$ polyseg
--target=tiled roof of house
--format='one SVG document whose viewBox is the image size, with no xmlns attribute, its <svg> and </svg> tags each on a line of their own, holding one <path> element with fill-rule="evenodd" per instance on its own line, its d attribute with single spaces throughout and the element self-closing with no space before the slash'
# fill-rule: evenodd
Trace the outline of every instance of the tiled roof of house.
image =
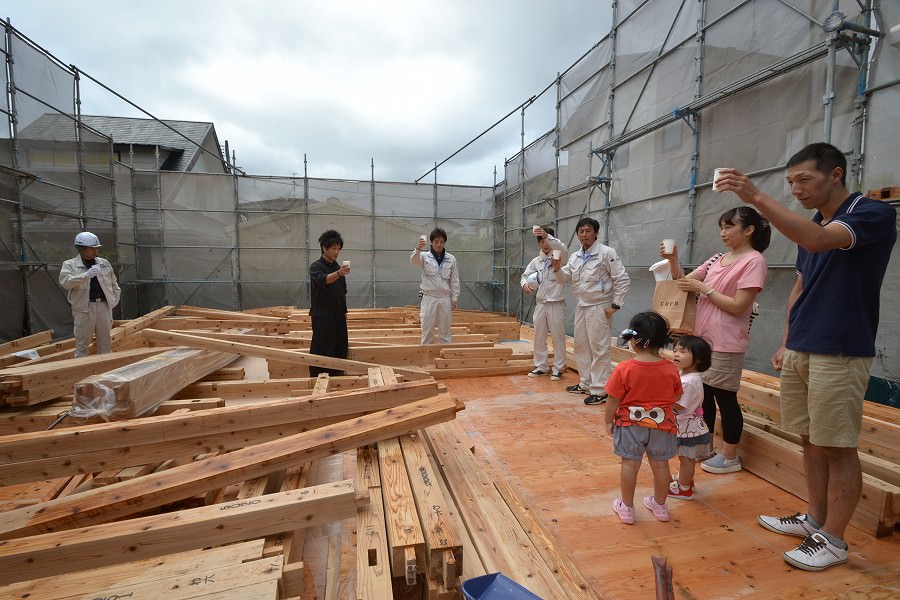
<svg viewBox="0 0 900 600">
<path fill-rule="evenodd" d="M 82 115 L 82 121 L 84 125 L 112 139 L 114 144 L 130 144 L 146 146 L 159 146 L 175 152 L 177 157 L 164 166 L 165 170 L 180 171 L 190 170 L 201 150 L 198 146 L 211 134 L 218 155 L 218 142 L 213 123 L 169 120 L 158 121 L 151 119 Z M 74 120 L 66 115 L 49 113 L 42 116 L 18 132 L 19 137 L 30 139 L 53 140 L 74 140 Z M 84 139 L 90 139 L 89 132 Z"/>
</svg>

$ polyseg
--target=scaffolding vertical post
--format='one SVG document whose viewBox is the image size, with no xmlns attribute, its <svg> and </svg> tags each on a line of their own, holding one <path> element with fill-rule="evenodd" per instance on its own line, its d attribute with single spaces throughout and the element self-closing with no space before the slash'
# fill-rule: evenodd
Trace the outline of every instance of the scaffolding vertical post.
<svg viewBox="0 0 900 600">
<path fill-rule="evenodd" d="M 850 175 L 852 179 L 852 189 L 860 190 L 863 184 L 864 166 L 864 156 L 865 136 L 868 124 L 867 115 L 868 96 L 866 92 L 868 84 L 869 63 L 871 59 L 870 45 L 866 44 L 862 49 L 862 54 L 858 57 L 859 63 L 859 71 L 857 89 L 854 105 L 857 114 L 851 124 L 856 126 L 850 160 Z M 867 28 L 871 26 L 871 16 L 874 9 L 875 0 L 869 0 L 864 11 L 864 19 L 861 25 Z"/>
<path fill-rule="evenodd" d="M 374 158 L 371 158 L 370 196 L 371 246 L 370 258 L 371 280 L 372 289 L 371 302 L 372 309 L 377 307 L 376 280 L 375 274 L 376 272 L 376 248 L 377 250 L 376 237 L 377 232 L 376 225 L 376 188 L 374 170 Z"/>
<path fill-rule="evenodd" d="M 309 208 L 309 188 L 308 167 L 307 156 L 304 152 L 304 164 L 303 177 L 304 187 L 303 191 L 304 205 L 304 231 L 305 265 L 311 265 L 311 253 L 310 230 L 309 221 L 310 217 Z M 309 284 L 309 278 L 308 276 L 305 284 L 306 290 L 306 298 L 307 306 L 311 306 L 311 290 Z"/>
<path fill-rule="evenodd" d="M 17 231 L 19 248 L 18 256 L 20 263 L 19 269 L 24 297 L 24 315 L 25 321 L 22 325 L 26 334 L 31 333 L 33 329 L 32 316 L 32 296 L 30 286 L 29 270 L 25 264 L 27 260 L 26 252 L 24 202 L 23 200 L 25 183 L 21 177 L 15 176 L 15 182 Z M 17 124 L 16 86 L 15 82 L 14 59 L 12 53 L 12 30 L 11 21 L 7 19 L 5 25 L 5 33 L 4 37 L 6 52 L 5 66 L 8 84 L 6 94 L 9 110 L 8 126 L 11 138 L 11 156 L 14 169 L 20 169 Z"/>
<path fill-rule="evenodd" d="M 233 195 L 234 217 L 234 243 L 232 251 L 232 302 L 237 308 L 237 310 L 244 310 L 242 295 L 241 243 L 240 229 L 241 229 L 240 210 L 239 183 L 236 170 L 231 170 Z"/>
</svg>

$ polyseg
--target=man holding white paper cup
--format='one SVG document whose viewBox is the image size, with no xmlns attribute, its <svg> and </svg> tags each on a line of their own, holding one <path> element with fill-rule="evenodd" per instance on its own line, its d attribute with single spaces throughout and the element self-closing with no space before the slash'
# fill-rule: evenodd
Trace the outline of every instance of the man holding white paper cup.
<svg viewBox="0 0 900 600">
<path fill-rule="evenodd" d="M 422 235 L 410 257 L 410 264 L 417 266 L 422 272 L 420 288 L 422 295 L 420 312 L 421 334 L 421 345 L 435 344 L 434 327 L 438 326 L 438 344 L 451 344 L 452 309 L 457 308 L 460 289 L 458 265 L 455 256 L 446 251 L 447 234 L 442 228 L 436 228 L 430 233 L 431 249 L 425 252 L 426 239 Z"/>
<path fill-rule="evenodd" d="M 309 266 L 311 303 L 310 310 L 312 333 L 310 353 L 319 355 L 345 359 L 348 355 L 347 306 L 346 298 L 347 290 L 346 277 L 350 271 L 349 260 L 339 264 L 338 259 L 343 247 L 343 239 L 336 230 L 326 230 L 319 238 L 321 257 Z M 309 366 L 310 376 L 315 377 L 322 372 L 341 376 L 342 371 L 319 367 Z"/>
<path fill-rule="evenodd" d="M 567 263 L 555 274 L 560 283 L 571 282 L 573 294 L 577 301 L 574 328 L 574 347 L 580 379 L 579 383 L 565 389 L 572 393 L 585 393 L 584 403 L 590 405 L 604 403 L 607 397 L 605 386 L 612 371 L 610 347 L 611 327 L 611 317 L 621 308 L 630 286 L 630 279 L 621 260 L 614 249 L 598 241 L 599 222 L 589 217 L 583 217 L 576 225 L 576 234 L 581 244 L 579 251 L 571 254 Z"/>
<path fill-rule="evenodd" d="M 774 369 L 779 370 L 782 428 L 801 437 L 809 501 L 807 512 L 780 517 L 759 515 L 758 524 L 774 532 L 804 538 L 798 547 L 783 554 L 784 561 L 798 568 L 816 572 L 848 561 L 848 546 L 843 537 L 861 495 L 862 473 L 857 446 L 862 424 L 864 399 L 874 355 L 882 284 L 896 240 L 896 209 L 885 202 L 869 199 L 846 188 L 847 159 L 839 149 L 825 142 L 807 145 L 788 160 L 786 167 L 789 190 L 803 208 L 816 211 L 812 217 L 790 210 L 772 197 L 759 191 L 749 178 L 735 169 L 723 170 L 717 181 L 718 191 L 734 193 L 761 212 L 782 234 L 797 244 L 796 281 L 787 298 L 787 322 L 781 347 L 772 358 Z"/>
<path fill-rule="evenodd" d="M 553 236 L 555 232 L 550 226 L 533 226 L 533 235 L 537 238 L 541 252 L 528 264 L 520 280 L 520 284 L 525 294 L 535 294 L 536 304 L 533 315 L 534 333 L 534 370 L 529 373 L 528 377 L 537 377 L 545 375 L 549 372 L 553 381 L 559 380 L 565 369 L 566 346 L 565 341 L 565 294 L 563 284 L 557 281 L 555 274 L 559 269 L 560 261 L 564 261 L 568 254 L 565 244 Z M 549 368 L 547 338 L 548 332 L 551 338 L 554 352 L 554 364 L 552 372 Z"/>
</svg>

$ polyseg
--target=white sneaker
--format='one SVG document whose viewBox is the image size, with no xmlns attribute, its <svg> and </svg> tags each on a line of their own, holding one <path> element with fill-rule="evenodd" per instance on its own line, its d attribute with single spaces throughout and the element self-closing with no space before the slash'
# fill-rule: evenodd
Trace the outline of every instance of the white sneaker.
<svg viewBox="0 0 900 600">
<path fill-rule="evenodd" d="M 714 456 L 701 463 L 701 467 L 704 471 L 712 473 L 721 474 L 736 472 L 742 469 L 741 463 L 739 458 L 731 459 L 726 458 L 723 453 L 718 453 Z"/>
<path fill-rule="evenodd" d="M 538 368 L 535 368 L 534 370 L 528 373 L 528 377 L 539 377 L 544 375 L 547 373 L 542 370 Z"/>
<path fill-rule="evenodd" d="M 833 545 L 822 533 L 816 532 L 809 534 L 796 549 L 784 553 L 784 560 L 795 567 L 809 571 L 820 571 L 832 566 L 848 562 L 848 550 Z"/>
<path fill-rule="evenodd" d="M 808 514 L 795 513 L 795 514 L 783 517 L 775 517 L 760 515 L 758 517 L 758 523 L 771 531 L 782 534 L 802 537 L 806 537 L 811 534 L 820 531 L 810 524 Z"/>
<path fill-rule="evenodd" d="M 557 381 L 561 379 L 561 372 L 555 369 L 554 368 L 551 372 L 551 378 L 550 376 L 551 381 Z"/>
</svg>

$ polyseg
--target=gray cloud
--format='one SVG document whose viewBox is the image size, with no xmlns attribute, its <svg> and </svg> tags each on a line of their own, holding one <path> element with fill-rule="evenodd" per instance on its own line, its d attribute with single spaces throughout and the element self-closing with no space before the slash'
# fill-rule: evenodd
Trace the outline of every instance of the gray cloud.
<svg viewBox="0 0 900 600">
<path fill-rule="evenodd" d="M 351 1 L 175 2 L 121 4 L 92 0 L 80 2 L 9 0 L 5 6 L 12 25 L 66 64 L 73 64 L 159 118 L 214 122 L 221 141 L 228 140 L 240 166 L 251 174 L 282 175 L 302 173 L 304 152 L 309 159 L 309 176 L 368 180 L 373 157 L 376 180 L 413 181 L 532 95 L 539 92 L 609 31 L 610 4 L 589 0 L 489 0 L 394 0 L 382 2 Z M 491 185 L 494 165 L 502 171 L 503 160 L 519 149 L 519 117 L 515 116 L 496 133 L 487 136 L 439 170 L 439 182 Z M 140 116 L 133 109 L 87 82 L 83 84 L 83 113 Z M 526 143 L 552 126 L 552 97 L 542 116 L 528 117 Z"/>
</svg>

